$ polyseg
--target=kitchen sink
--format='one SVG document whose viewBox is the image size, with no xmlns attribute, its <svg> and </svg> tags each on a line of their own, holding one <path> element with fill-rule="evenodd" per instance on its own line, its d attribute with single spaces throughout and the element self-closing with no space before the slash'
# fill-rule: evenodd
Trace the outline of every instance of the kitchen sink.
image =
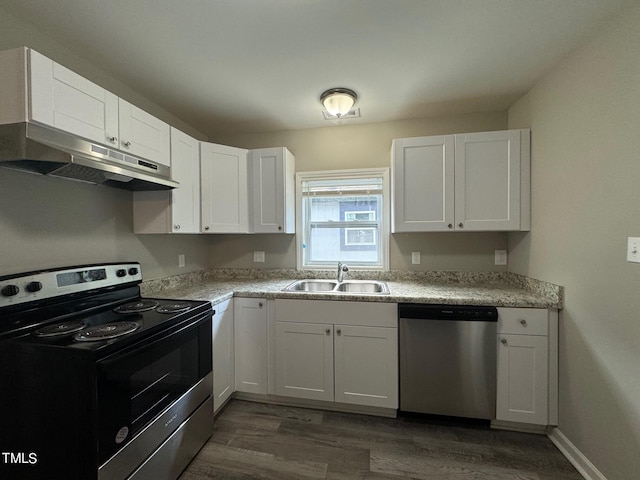
<svg viewBox="0 0 640 480">
<path fill-rule="evenodd" d="M 389 294 L 388 286 L 385 282 L 369 280 L 347 280 L 340 282 L 334 280 L 312 279 L 307 279 L 296 281 L 284 288 L 283 291 L 300 292 L 307 292 L 330 293 L 340 294 L 347 293 L 356 294 L 379 295 Z"/>
<path fill-rule="evenodd" d="M 389 292 L 386 283 L 378 281 L 358 280 L 347 280 L 338 284 L 336 288 L 338 292 L 350 293 L 373 294 L 388 294 Z"/>
<path fill-rule="evenodd" d="M 285 288 L 284 290 L 289 291 L 322 292 L 328 292 L 333 291 L 338 284 L 339 283 L 335 281 L 329 280 L 313 279 L 315 280 L 300 280 L 293 283 Z"/>
</svg>

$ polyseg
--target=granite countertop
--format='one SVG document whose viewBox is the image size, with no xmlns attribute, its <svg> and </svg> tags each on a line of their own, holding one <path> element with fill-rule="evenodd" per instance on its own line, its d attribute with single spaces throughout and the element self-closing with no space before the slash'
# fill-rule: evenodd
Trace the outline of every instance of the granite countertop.
<svg viewBox="0 0 640 480">
<path fill-rule="evenodd" d="M 283 271 L 227 270 L 215 269 L 145 282 L 141 286 L 143 296 L 147 297 L 181 299 L 208 300 L 215 304 L 235 296 L 244 297 L 303 299 L 316 299 L 338 301 L 361 301 L 403 303 L 421 303 L 463 305 L 479 305 L 540 308 L 562 308 L 563 287 L 505 272 L 471 273 L 443 272 L 427 274 L 409 274 L 402 272 L 374 275 L 363 272 L 360 277 L 386 281 L 391 293 L 387 295 L 305 292 L 286 292 L 282 289 L 299 278 L 327 278 L 332 272 L 318 273 Z"/>
</svg>

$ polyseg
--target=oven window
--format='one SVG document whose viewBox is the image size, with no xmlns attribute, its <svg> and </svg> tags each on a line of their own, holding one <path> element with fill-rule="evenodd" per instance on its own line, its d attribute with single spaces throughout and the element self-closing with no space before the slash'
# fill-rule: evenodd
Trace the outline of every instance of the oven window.
<svg viewBox="0 0 640 480">
<path fill-rule="evenodd" d="M 211 352 L 210 321 L 202 325 L 169 335 L 155 342 L 143 344 L 139 350 L 131 352 L 124 356 L 100 363 L 98 376 L 99 446 L 100 462 L 104 461 L 130 440 L 156 417 L 211 371 Z"/>
<path fill-rule="evenodd" d="M 130 398 L 132 431 L 137 432 L 159 413 L 198 381 L 198 351 L 197 338 L 193 338 L 181 346 L 165 354 L 160 353 L 159 359 L 152 356 L 148 359 L 149 363 L 130 375 Z"/>
</svg>

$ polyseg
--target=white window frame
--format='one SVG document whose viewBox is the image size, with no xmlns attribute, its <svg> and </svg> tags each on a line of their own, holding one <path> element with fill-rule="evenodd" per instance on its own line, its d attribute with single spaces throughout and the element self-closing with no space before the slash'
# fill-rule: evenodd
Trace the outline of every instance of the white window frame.
<svg viewBox="0 0 640 480">
<path fill-rule="evenodd" d="M 296 172 L 296 233 L 297 270 L 324 270 L 336 268 L 338 259 L 335 263 L 321 265 L 317 264 L 304 266 L 304 256 L 302 247 L 305 228 L 302 221 L 303 202 L 302 185 L 304 181 L 323 180 L 338 180 L 352 178 L 361 178 L 382 177 L 382 204 L 381 208 L 382 216 L 379 251 L 381 255 L 382 265 L 367 266 L 361 265 L 348 266 L 352 270 L 389 270 L 389 246 L 391 205 L 389 176 L 390 176 L 389 168 L 368 168 L 364 169 L 353 169 L 322 171 Z"/>
</svg>

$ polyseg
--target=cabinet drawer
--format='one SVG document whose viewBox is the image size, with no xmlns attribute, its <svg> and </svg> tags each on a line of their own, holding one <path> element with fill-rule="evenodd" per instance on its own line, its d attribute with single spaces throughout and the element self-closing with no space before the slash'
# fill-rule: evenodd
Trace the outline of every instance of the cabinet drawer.
<svg viewBox="0 0 640 480">
<path fill-rule="evenodd" d="M 275 299 L 276 320 L 282 322 L 316 323 L 323 324 L 341 324 L 377 327 L 390 327 L 397 328 L 397 303 L 311 300 Z"/>
<path fill-rule="evenodd" d="M 498 324 L 498 334 L 512 334 L 535 335 L 548 336 L 548 311 L 544 309 L 518 308 L 498 308 L 499 317 Z"/>
</svg>

